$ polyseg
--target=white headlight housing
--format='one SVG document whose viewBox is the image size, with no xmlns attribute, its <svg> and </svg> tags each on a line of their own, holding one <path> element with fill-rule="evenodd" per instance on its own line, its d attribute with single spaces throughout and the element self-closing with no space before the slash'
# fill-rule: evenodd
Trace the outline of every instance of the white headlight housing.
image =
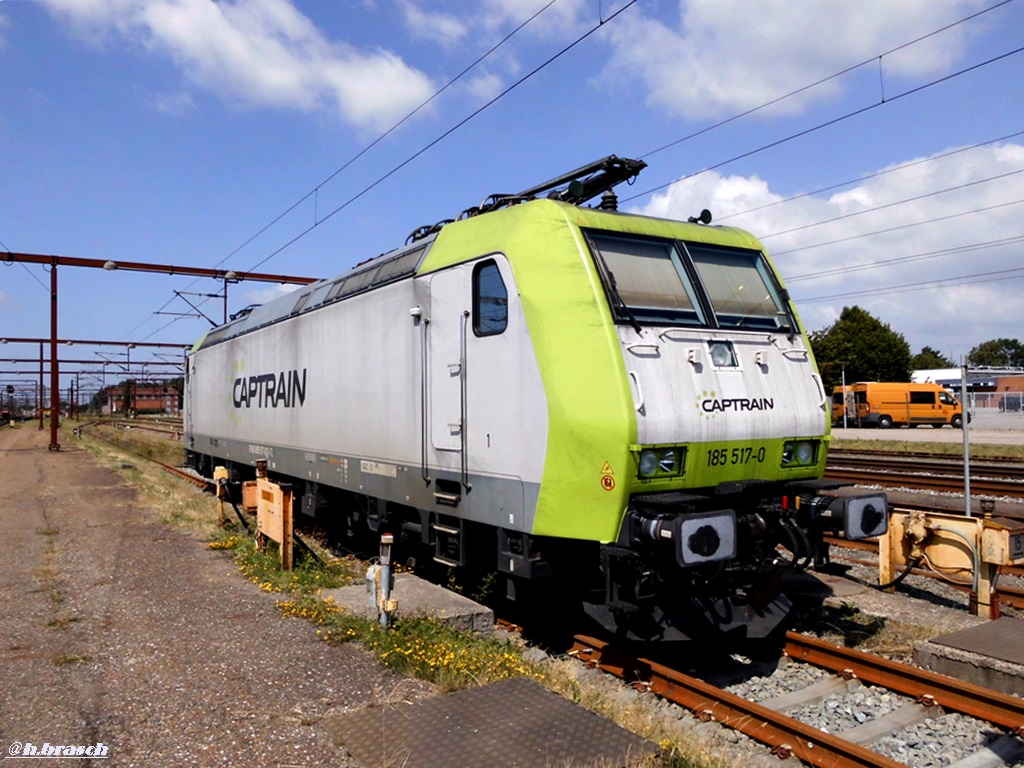
<svg viewBox="0 0 1024 768">
<path fill-rule="evenodd" d="M 816 463 L 818 452 L 818 440 L 787 440 L 783 446 L 781 467 L 811 466 Z"/>
<path fill-rule="evenodd" d="M 720 510 L 713 512 L 679 516 L 672 522 L 673 538 L 676 543 L 676 554 L 678 563 L 683 567 L 731 559 L 736 556 L 736 513 L 732 510 Z"/>
<path fill-rule="evenodd" d="M 642 479 L 677 477 L 683 474 L 686 447 L 678 446 L 644 448 L 640 451 L 638 462 L 638 475 Z"/>
<path fill-rule="evenodd" d="M 888 529 L 888 513 L 887 498 L 883 495 L 873 495 L 871 496 L 845 497 L 841 499 L 841 513 L 843 521 L 843 534 L 848 539 L 859 539 L 883 535 Z"/>
</svg>

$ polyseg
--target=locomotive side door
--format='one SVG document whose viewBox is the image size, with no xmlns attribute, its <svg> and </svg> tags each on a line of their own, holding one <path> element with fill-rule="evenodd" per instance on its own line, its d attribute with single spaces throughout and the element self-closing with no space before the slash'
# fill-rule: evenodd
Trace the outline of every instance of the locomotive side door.
<svg viewBox="0 0 1024 768">
<path fill-rule="evenodd" d="M 434 274 L 430 279 L 429 374 L 428 420 L 431 446 L 437 451 L 462 453 L 464 447 L 465 335 L 469 309 L 464 267 L 455 267 Z M 453 466 L 439 454 L 437 460 L 444 465 Z"/>
</svg>

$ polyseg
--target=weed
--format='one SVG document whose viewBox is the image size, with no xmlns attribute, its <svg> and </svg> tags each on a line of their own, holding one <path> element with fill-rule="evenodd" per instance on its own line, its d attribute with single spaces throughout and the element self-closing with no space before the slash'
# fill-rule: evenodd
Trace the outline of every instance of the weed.
<svg viewBox="0 0 1024 768">
<path fill-rule="evenodd" d="M 69 654 L 71 655 L 59 655 L 53 658 L 54 665 L 60 666 L 84 663 L 91 661 L 91 657 L 87 656 Z"/>
<path fill-rule="evenodd" d="M 56 629 L 60 631 L 64 631 L 71 625 L 80 621 L 81 621 L 81 618 L 76 616 L 64 616 L 62 617 L 57 617 L 47 622 L 46 626 L 49 628 Z"/>
</svg>

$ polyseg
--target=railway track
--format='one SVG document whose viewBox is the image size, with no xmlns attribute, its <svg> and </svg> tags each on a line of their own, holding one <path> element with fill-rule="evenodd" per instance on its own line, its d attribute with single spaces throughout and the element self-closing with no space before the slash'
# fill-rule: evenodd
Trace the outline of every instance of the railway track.
<svg viewBox="0 0 1024 768">
<path fill-rule="evenodd" d="M 161 461 L 120 442 L 104 436 L 94 427 L 101 426 L 108 426 L 120 428 L 118 424 L 105 422 L 89 422 L 82 425 L 76 429 L 80 431 L 89 430 L 88 434 L 92 438 L 102 441 L 130 454 L 154 463 L 166 472 L 207 491 L 215 490 L 213 483 L 201 477 Z M 162 432 L 166 430 L 149 430 Z"/>
<path fill-rule="evenodd" d="M 942 492 L 963 493 L 964 485 L 963 460 L 955 457 L 927 454 L 897 454 L 877 452 L 830 450 L 825 475 L 826 479 L 868 485 L 892 486 Z M 1024 498 L 1024 462 L 1005 459 L 993 460 L 971 459 L 971 494 L 1012 498 Z"/>
<path fill-rule="evenodd" d="M 975 747 L 970 747 L 953 764 L 953 768 L 965 768 L 985 753 L 1024 756 L 1024 700 L 930 672 L 791 632 L 786 635 L 785 658 L 826 672 L 815 681 L 762 701 L 721 688 L 652 660 L 628 656 L 600 639 L 579 635 L 574 638 L 569 653 L 590 666 L 597 667 L 682 706 L 701 720 L 718 722 L 767 745 L 773 754 L 783 759 L 792 756 L 812 766 L 897 768 L 918 764 L 911 748 L 907 753 L 914 762 L 906 763 L 888 755 L 901 752 L 900 731 L 944 712 L 954 712 L 971 719 L 952 726 L 966 733 L 976 732 Z M 901 701 L 882 716 L 833 733 L 808 714 L 807 707 L 821 711 L 844 708 L 821 704 L 849 694 L 860 682 L 884 690 Z M 994 726 L 1003 733 L 990 744 L 984 734 Z M 791 675 L 790 664 L 781 664 L 776 674 Z M 885 740 L 884 749 L 871 749 Z M 799 711 L 799 718 L 786 714 Z"/>
<path fill-rule="evenodd" d="M 977 726 L 958 726 L 976 731 L 977 751 L 1020 753 L 1014 760 L 1024 761 L 1024 701 L 963 682 L 790 632 L 786 638 L 785 654 L 794 664 L 779 665 L 783 675 L 789 666 L 811 667 L 821 671 L 816 680 L 765 700 L 721 688 L 652 660 L 627 656 L 600 639 L 580 635 L 574 638 L 569 652 L 588 665 L 602 669 L 686 708 L 699 719 L 719 722 L 767 745 L 779 758 L 793 756 L 810 765 L 837 768 L 864 766 L 895 768 L 919 763 L 896 760 L 889 754 L 900 741 L 899 731 L 945 710 L 978 720 Z M 905 698 L 904 702 L 880 718 L 858 724 L 855 728 L 829 727 L 825 731 L 820 723 L 808 721 L 806 711 L 851 692 L 860 682 Z M 138 452 L 132 453 L 189 482 L 208 488 L 208 482 Z M 994 745 L 985 746 L 983 733 L 996 727 L 1003 732 Z M 980 765 L 965 756 L 952 765 L 957 768 Z M 125 450 L 130 449 L 91 430 L 90 435 Z M 887 751 L 877 751 L 871 747 L 882 739 L 887 741 Z"/>
<path fill-rule="evenodd" d="M 827 536 L 826 541 L 831 547 L 831 557 L 833 561 L 840 561 L 878 570 L 878 540 L 851 541 Z M 999 583 L 996 592 L 997 598 L 1002 605 L 1024 611 L 1024 588 Z M 924 568 L 912 568 L 910 575 L 941 581 L 961 593 L 969 594 L 974 586 L 968 581 L 959 581 Z M 1024 568 L 1011 566 L 1000 567 L 1000 573 L 1007 576 L 1024 577 Z M 849 551 L 862 551 L 874 554 L 875 558 L 870 560 L 857 557 Z"/>
</svg>

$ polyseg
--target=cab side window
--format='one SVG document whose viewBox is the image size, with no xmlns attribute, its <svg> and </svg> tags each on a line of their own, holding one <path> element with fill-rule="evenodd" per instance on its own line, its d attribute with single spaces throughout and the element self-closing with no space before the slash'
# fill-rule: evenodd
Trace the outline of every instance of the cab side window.
<svg viewBox="0 0 1024 768">
<path fill-rule="evenodd" d="M 498 335 L 504 332 L 508 323 L 508 292 L 497 265 L 492 259 L 476 265 L 473 272 L 473 329 L 476 336 Z"/>
</svg>

